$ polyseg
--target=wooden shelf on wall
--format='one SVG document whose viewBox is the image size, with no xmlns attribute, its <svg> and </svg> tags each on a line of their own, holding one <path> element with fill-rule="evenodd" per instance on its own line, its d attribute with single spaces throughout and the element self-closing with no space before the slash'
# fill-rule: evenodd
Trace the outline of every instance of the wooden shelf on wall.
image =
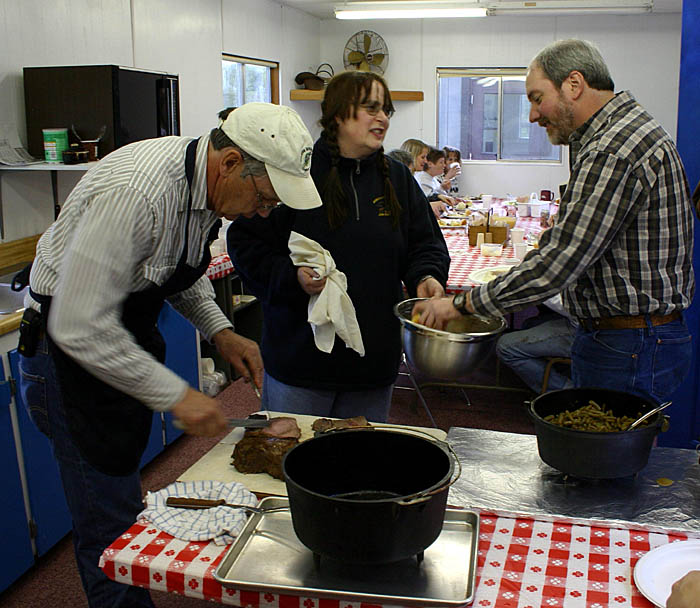
<svg viewBox="0 0 700 608">
<path fill-rule="evenodd" d="M 312 100 L 321 101 L 323 98 L 324 90 L 292 89 L 290 92 L 290 100 L 296 101 L 303 100 Z M 424 93 L 421 91 L 391 91 L 392 101 L 424 101 Z"/>
</svg>

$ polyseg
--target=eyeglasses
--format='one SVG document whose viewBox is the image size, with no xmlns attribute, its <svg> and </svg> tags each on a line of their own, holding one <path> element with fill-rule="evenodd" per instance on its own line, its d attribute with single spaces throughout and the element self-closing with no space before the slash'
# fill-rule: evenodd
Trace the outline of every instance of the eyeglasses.
<svg viewBox="0 0 700 608">
<path fill-rule="evenodd" d="M 379 102 L 375 100 L 374 102 L 364 103 L 359 104 L 360 107 L 365 110 L 368 114 L 372 116 L 376 116 L 382 109 L 387 118 L 391 118 L 394 113 L 394 109 L 389 109 Z"/>
<path fill-rule="evenodd" d="M 273 209 L 277 207 L 280 203 L 280 201 L 273 201 L 269 203 L 265 203 L 265 200 L 271 200 L 266 198 L 258 191 L 256 182 L 253 175 L 250 175 L 253 184 L 257 199 L 257 202 L 261 210 L 268 211 Z"/>
</svg>

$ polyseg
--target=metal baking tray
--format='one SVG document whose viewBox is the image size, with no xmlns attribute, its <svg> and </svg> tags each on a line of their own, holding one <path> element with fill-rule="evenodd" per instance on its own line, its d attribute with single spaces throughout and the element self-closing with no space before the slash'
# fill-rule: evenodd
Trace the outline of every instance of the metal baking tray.
<svg viewBox="0 0 700 608">
<path fill-rule="evenodd" d="M 418 564 L 415 558 L 393 563 L 368 566 L 348 564 L 327 558 L 321 558 L 320 569 L 315 567 L 312 552 L 299 541 L 294 531 L 290 511 L 252 515 L 214 572 L 214 578 L 224 586 L 245 590 L 362 602 L 371 602 L 412 606 L 433 606 L 456 607 L 471 603 L 474 595 L 479 528 L 479 515 L 471 510 L 447 509 L 442 531 L 437 540 L 424 551 L 424 562 Z M 287 497 L 267 497 L 261 501 L 260 506 L 267 507 L 289 506 Z"/>
</svg>

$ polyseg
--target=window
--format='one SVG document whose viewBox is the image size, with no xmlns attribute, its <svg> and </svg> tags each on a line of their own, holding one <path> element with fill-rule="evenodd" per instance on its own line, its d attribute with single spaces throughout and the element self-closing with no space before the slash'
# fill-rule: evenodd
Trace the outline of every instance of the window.
<svg viewBox="0 0 700 608">
<path fill-rule="evenodd" d="M 529 123 L 530 105 L 525 92 L 525 69 L 450 69 L 438 68 L 438 141 L 440 146 L 448 145 L 460 149 L 463 160 L 523 161 L 561 162 L 561 147 L 552 145 L 547 138 L 546 130 L 535 123 Z"/>
<path fill-rule="evenodd" d="M 246 103 L 256 101 L 279 103 L 278 73 L 279 69 L 277 63 L 247 58 L 238 57 L 224 54 L 222 58 L 223 107 L 237 107 Z"/>
</svg>

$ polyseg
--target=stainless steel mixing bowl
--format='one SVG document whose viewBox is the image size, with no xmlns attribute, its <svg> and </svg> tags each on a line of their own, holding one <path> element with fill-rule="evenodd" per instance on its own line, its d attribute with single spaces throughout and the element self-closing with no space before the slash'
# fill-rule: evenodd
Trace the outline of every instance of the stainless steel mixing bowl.
<svg viewBox="0 0 700 608">
<path fill-rule="evenodd" d="M 506 322 L 502 317 L 494 318 L 477 315 L 469 315 L 470 329 L 467 333 L 459 333 L 428 328 L 411 321 L 412 308 L 423 298 L 412 298 L 398 303 L 394 308 L 394 312 L 402 324 L 402 339 L 404 351 L 411 366 L 420 373 L 440 380 L 458 380 L 476 369 L 489 354 L 498 337 L 506 329 Z"/>
</svg>

